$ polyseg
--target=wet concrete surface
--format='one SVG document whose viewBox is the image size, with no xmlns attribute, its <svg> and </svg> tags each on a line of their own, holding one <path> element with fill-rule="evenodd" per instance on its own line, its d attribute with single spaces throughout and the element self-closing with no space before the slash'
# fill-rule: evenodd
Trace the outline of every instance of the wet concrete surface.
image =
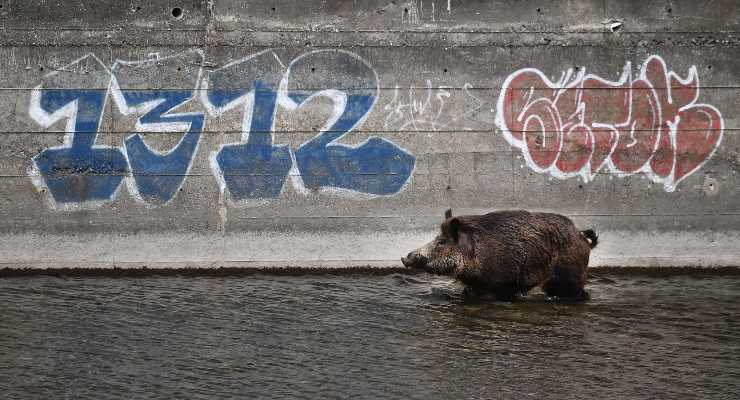
<svg viewBox="0 0 740 400">
<path fill-rule="evenodd" d="M 588 285 L 592 300 L 581 305 L 552 301 L 535 292 L 525 302 L 509 303 L 462 297 L 460 286 L 447 279 L 424 274 L 395 274 L 366 274 L 282 276 L 260 274 L 228 277 L 17 277 L 0 279 L 0 390 L 4 399 L 213 398 L 407 398 L 418 399 L 481 398 L 736 398 L 740 390 L 740 279 L 739 275 L 616 275 L 602 272 Z"/>
</svg>

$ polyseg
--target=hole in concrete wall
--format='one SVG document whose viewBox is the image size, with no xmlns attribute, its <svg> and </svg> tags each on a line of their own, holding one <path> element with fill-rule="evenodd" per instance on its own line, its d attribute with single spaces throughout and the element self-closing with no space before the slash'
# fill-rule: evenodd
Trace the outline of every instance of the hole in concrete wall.
<svg viewBox="0 0 740 400">
<path fill-rule="evenodd" d="M 315 72 L 315 67 L 312 67 L 311 70 L 312 73 Z"/>
<path fill-rule="evenodd" d="M 171 12 L 172 16 L 177 19 L 181 18 L 183 15 L 183 11 L 180 7 L 176 7 L 171 10 Z"/>
<path fill-rule="evenodd" d="M 273 13 L 276 12 L 276 8 L 274 7 L 272 7 L 271 10 Z"/>
<path fill-rule="evenodd" d="M 181 71 L 181 67 L 177 67 L 177 71 Z"/>
<path fill-rule="evenodd" d="M 541 13 L 541 8 L 537 8 L 536 11 L 537 13 Z"/>
<path fill-rule="evenodd" d="M 446 68 L 442 71 L 445 73 L 449 72 L 448 71 L 448 69 Z"/>
<path fill-rule="evenodd" d="M 404 8 L 404 13 L 407 14 L 408 12 L 408 8 Z"/>
<path fill-rule="evenodd" d="M 719 187 L 718 183 L 716 179 L 712 177 L 707 175 L 703 183 L 703 190 L 706 196 L 713 196 L 717 194 Z"/>
<path fill-rule="evenodd" d="M 708 64 L 707 69 L 711 70 L 713 68 L 711 67 L 713 66 L 709 65 Z"/>
<path fill-rule="evenodd" d="M 670 14 L 671 12 L 672 14 L 672 8 L 668 7 L 666 10 L 666 12 Z"/>
</svg>

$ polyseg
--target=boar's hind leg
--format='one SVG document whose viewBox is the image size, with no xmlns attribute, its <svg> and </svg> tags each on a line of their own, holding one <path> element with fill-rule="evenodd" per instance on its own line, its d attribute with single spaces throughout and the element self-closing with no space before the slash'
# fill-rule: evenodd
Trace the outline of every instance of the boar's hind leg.
<svg viewBox="0 0 740 400">
<path fill-rule="evenodd" d="M 585 282 L 585 278 L 581 268 L 574 266 L 556 266 L 550 279 L 543 284 L 543 289 L 548 296 L 558 296 L 556 297 L 576 300 L 588 300 L 590 295 L 584 290 Z"/>
</svg>

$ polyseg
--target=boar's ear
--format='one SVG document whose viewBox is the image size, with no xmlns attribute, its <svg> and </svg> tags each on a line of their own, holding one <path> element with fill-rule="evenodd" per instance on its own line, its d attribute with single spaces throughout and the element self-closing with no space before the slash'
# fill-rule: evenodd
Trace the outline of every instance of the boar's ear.
<svg viewBox="0 0 740 400">
<path fill-rule="evenodd" d="M 449 232 L 454 241 L 469 257 L 473 257 L 475 253 L 474 243 L 472 233 L 469 228 L 465 227 L 461 221 L 457 218 L 452 218 L 449 223 Z"/>
<path fill-rule="evenodd" d="M 458 242 L 460 230 L 461 223 L 459 219 L 458 218 L 454 218 L 449 221 L 448 230 L 448 231 L 454 242 Z"/>
<path fill-rule="evenodd" d="M 451 209 L 448 209 L 446 210 L 444 215 L 445 219 L 446 220 L 452 217 L 452 213 Z"/>
</svg>

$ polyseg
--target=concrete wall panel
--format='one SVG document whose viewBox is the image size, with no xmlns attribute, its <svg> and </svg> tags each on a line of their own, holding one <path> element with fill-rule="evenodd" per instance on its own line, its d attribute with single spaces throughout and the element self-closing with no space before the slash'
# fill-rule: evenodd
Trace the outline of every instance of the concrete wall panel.
<svg viewBox="0 0 740 400">
<path fill-rule="evenodd" d="M 395 265 L 399 256 L 432 237 L 446 207 L 458 214 L 513 208 L 560 212 L 601 233 L 602 244 L 594 254 L 593 265 L 737 265 L 739 261 L 740 86 L 738 10 L 730 0 L 703 6 L 691 1 L 654 2 L 562 1 L 311 1 L 160 0 L 148 2 L 50 1 L 1 2 L 0 64 L 0 266 L 74 266 Z"/>
</svg>

